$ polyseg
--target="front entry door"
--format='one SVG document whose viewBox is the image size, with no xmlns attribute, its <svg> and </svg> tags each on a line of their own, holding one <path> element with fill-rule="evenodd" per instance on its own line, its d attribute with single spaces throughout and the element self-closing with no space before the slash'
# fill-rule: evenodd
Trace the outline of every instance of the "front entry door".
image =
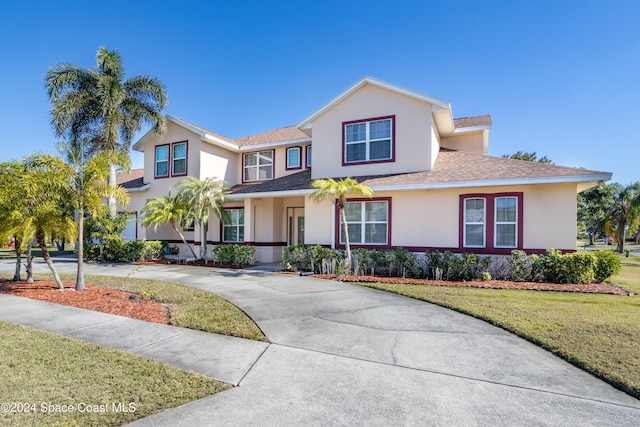
<svg viewBox="0 0 640 427">
<path fill-rule="evenodd" d="M 287 208 L 288 218 L 287 217 L 288 237 L 287 242 L 289 246 L 293 246 L 304 243 L 304 231 L 305 227 L 304 208 Z"/>
</svg>

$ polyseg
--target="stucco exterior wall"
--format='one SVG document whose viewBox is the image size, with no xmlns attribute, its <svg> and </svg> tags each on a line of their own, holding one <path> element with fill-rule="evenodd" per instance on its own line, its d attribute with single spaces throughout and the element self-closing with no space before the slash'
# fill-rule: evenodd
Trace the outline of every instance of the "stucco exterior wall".
<svg viewBox="0 0 640 427">
<path fill-rule="evenodd" d="M 312 178 L 368 175 L 429 170 L 433 162 L 431 149 L 432 125 L 431 105 L 375 86 L 366 85 L 318 117 L 313 120 L 313 163 Z M 343 122 L 380 117 L 395 115 L 395 162 L 389 162 L 342 166 L 343 138 Z"/>
<path fill-rule="evenodd" d="M 232 186 L 239 183 L 237 171 L 242 166 L 238 164 L 238 154 L 207 143 L 201 143 L 200 168 L 200 179 L 214 177 L 219 180 L 224 180 Z"/>
<path fill-rule="evenodd" d="M 484 154 L 483 143 L 483 132 L 477 132 L 477 133 L 444 137 L 441 140 L 441 147 L 453 150 L 467 152 L 477 154 Z"/>
<path fill-rule="evenodd" d="M 575 250 L 575 228 L 577 213 L 575 198 L 576 192 L 576 184 L 550 184 L 540 185 L 464 188 L 456 189 L 388 192 L 376 192 L 374 197 L 391 197 L 391 239 L 390 246 L 396 246 L 423 248 L 458 249 L 459 243 L 460 211 L 460 195 L 483 193 L 489 194 L 500 193 L 523 193 L 523 211 L 520 216 L 523 221 L 523 249 L 542 250 L 551 247 L 564 250 Z M 333 233 L 332 220 L 334 209 L 331 203 L 325 202 L 318 204 L 307 200 L 305 214 L 307 223 L 306 244 L 330 244 Z M 487 223 L 487 233 L 492 232 L 493 226 Z M 482 253 L 481 249 L 468 249 L 477 253 Z"/>
</svg>

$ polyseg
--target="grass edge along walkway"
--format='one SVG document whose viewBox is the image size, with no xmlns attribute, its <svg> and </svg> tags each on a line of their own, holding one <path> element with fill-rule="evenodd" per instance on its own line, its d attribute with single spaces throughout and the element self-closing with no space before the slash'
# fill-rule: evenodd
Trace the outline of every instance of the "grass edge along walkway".
<svg viewBox="0 0 640 427">
<path fill-rule="evenodd" d="M 504 289 L 500 290 L 492 289 L 375 283 L 356 283 L 363 286 L 395 293 L 439 305 L 485 321 L 517 335 L 547 350 L 636 398 L 640 399 L 640 307 L 640 257 L 627 258 L 621 257 L 623 271 L 612 281 L 634 292 L 635 296 L 622 296 Z"/>
<path fill-rule="evenodd" d="M 0 348 L 0 394 L 3 406 L 0 412 L 0 424 L 16 426 L 45 425 L 49 426 L 64 425 L 116 426 L 229 389 L 229 385 L 202 375 L 178 369 L 144 357 L 16 324 L 0 321 L 0 338 L 3 344 Z"/>
</svg>

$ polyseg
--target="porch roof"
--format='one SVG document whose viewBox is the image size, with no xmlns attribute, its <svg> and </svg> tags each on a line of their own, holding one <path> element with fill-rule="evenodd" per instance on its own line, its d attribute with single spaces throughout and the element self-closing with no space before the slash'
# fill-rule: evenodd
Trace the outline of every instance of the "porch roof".
<svg viewBox="0 0 640 427">
<path fill-rule="evenodd" d="M 380 175 L 353 176 L 359 183 L 369 186 L 375 191 L 389 191 L 509 185 L 593 182 L 611 180 L 611 173 L 584 169 L 531 162 L 442 149 L 431 171 Z M 297 173 L 261 183 L 237 185 L 230 190 L 230 199 L 249 197 L 286 196 L 290 193 L 298 195 L 311 193 L 311 170 L 308 169 Z"/>
</svg>

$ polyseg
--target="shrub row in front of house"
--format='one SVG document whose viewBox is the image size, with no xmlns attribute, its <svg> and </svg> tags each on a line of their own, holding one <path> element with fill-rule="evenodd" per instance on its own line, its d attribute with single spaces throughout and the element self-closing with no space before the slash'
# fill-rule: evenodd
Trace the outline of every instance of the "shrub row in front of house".
<svg viewBox="0 0 640 427">
<path fill-rule="evenodd" d="M 357 249 L 352 251 L 351 273 L 355 275 L 371 275 L 422 278 L 455 281 L 492 278 L 501 280 L 550 282 L 555 283 L 588 283 L 594 280 L 603 281 L 620 271 L 620 260 L 610 251 L 563 253 L 554 249 L 548 249 L 544 255 L 527 255 L 524 251 L 514 250 L 509 256 L 491 257 L 481 256 L 471 253 L 455 254 L 451 252 L 428 251 L 419 255 L 402 248 L 391 250 L 379 250 Z M 319 245 L 309 246 L 300 245 L 286 248 L 283 255 L 283 267 L 296 271 L 310 271 L 320 274 L 346 274 L 345 251 L 323 247 Z"/>
<path fill-rule="evenodd" d="M 108 239 L 104 244 L 96 244 L 86 248 L 85 259 L 90 260 L 98 260 L 110 262 L 134 262 L 151 260 L 161 258 L 163 249 L 167 242 L 152 240 L 134 240 L 128 241 L 124 240 L 119 237 Z"/>
</svg>

